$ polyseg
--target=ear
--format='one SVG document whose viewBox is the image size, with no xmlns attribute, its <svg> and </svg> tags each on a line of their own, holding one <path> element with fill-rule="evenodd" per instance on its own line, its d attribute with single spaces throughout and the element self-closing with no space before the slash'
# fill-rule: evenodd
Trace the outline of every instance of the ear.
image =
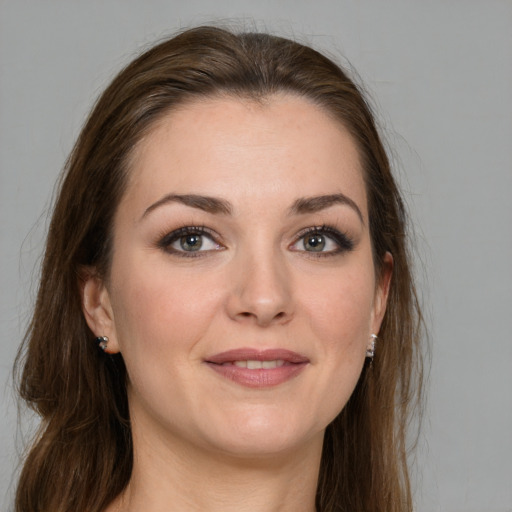
<svg viewBox="0 0 512 512">
<path fill-rule="evenodd" d="M 108 336 L 108 344 L 105 352 L 112 354 L 120 352 L 116 333 L 114 316 L 109 293 L 104 281 L 93 268 L 83 268 L 80 277 L 80 287 L 82 303 L 82 308 L 87 324 L 95 336 Z"/>
<path fill-rule="evenodd" d="M 376 286 L 371 325 L 371 333 L 378 334 L 386 309 L 389 292 L 393 270 L 393 256 L 388 252 L 384 255 L 382 266 Z"/>
</svg>

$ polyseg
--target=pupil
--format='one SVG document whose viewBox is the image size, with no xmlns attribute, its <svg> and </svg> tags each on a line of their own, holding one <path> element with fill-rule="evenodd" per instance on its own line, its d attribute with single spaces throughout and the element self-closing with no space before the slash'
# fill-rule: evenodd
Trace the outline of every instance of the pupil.
<svg viewBox="0 0 512 512">
<path fill-rule="evenodd" d="M 181 238 L 180 242 L 181 246 L 184 250 L 191 251 L 196 251 L 200 249 L 202 245 L 202 240 L 200 235 L 191 234 L 193 235 L 188 235 Z"/>
<path fill-rule="evenodd" d="M 312 235 L 307 238 L 306 243 L 306 248 L 315 251 L 321 251 L 325 246 L 325 241 L 323 236 L 321 235 Z"/>
</svg>

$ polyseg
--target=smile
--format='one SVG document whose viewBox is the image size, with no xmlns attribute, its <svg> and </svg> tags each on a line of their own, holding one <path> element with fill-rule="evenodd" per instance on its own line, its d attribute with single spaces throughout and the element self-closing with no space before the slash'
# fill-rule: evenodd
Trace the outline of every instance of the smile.
<svg viewBox="0 0 512 512">
<path fill-rule="evenodd" d="M 223 366 L 227 366 L 232 365 L 242 368 L 247 368 L 251 370 L 262 369 L 270 369 L 274 368 L 281 367 L 285 364 L 285 361 L 281 359 L 277 360 L 264 361 L 254 360 L 246 360 L 230 362 L 223 363 Z"/>
<path fill-rule="evenodd" d="M 276 386 L 285 382 L 296 376 L 310 363 L 308 358 L 292 351 L 281 349 L 273 349 L 261 351 L 250 349 L 236 349 L 213 355 L 205 360 L 206 364 L 219 375 L 240 385 L 253 388 L 262 388 Z"/>
</svg>

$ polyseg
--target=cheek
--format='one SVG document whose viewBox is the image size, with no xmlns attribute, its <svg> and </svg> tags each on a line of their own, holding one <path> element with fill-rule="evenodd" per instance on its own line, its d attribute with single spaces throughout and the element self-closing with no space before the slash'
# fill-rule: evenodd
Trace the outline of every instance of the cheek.
<svg viewBox="0 0 512 512">
<path fill-rule="evenodd" d="M 121 349 L 126 358 L 128 351 L 135 354 L 149 350 L 157 357 L 186 347 L 191 348 L 202 336 L 213 319 L 219 299 L 214 290 L 219 290 L 215 275 L 204 273 L 200 281 L 190 272 L 173 269 L 168 265 L 157 262 L 151 265 L 123 264 L 117 266 L 118 272 L 117 276 L 113 276 L 113 283 L 117 283 L 113 291 L 116 330 Z M 131 268 L 130 272 L 123 272 L 123 268 Z"/>
<path fill-rule="evenodd" d="M 154 263 L 149 265 L 129 265 L 130 273 L 122 273 L 123 265 L 117 265 L 118 274 L 111 281 L 117 285 L 114 290 L 115 327 L 121 352 L 126 365 L 129 379 L 130 406 L 139 411 L 143 410 L 166 421 L 173 417 L 175 422 L 196 403 L 189 398 L 195 387 L 187 387 L 191 375 L 201 357 L 200 348 L 203 339 L 215 317 L 218 298 L 208 290 L 218 290 L 220 286 L 214 286 L 213 276 L 196 279 L 186 272 L 170 270 L 169 265 Z"/>
<path fill-rule="evenodd" d="M 357 348 L 361 345 L 366 346 L 372 316 L 374 288 L 372 275 L 363 269 L 359 272 L 355 271 L 348 272 L 342 271 L 332 275 L 323 280 L 315 280 L 304 295 L 306 297 L 302 302 L 308 310 L 313 329 L 325 343 L 331 345 L 333 349 L 345 350 L 353 346 Z"/>
<path fill-rule="evenodd" d="M 373 280 L 366 278 L 364 273 L 360 274 L 353 272 L 349 275 L 342 272 L 324 281 L 318 280 L 307 295 L 311 299 L 302 301 L 308 312 L 309 328 L 315 337 L 317 345 L 317 367 L 316 380 L 322 392 L 323 399 L 317 402 L 317 407 L 314 412 L 320 427 L 325 428 L 339 413 L 346 405 L 359 379 L 364 363 L 372 314 L 373 292 Z"/>
</svg>

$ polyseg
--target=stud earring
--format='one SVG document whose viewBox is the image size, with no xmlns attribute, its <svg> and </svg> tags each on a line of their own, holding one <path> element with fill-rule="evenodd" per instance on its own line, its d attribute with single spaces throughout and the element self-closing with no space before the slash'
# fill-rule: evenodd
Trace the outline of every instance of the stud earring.
<svg viewBox="0 0 512 512">
<path fill-rule="evenodd" d="M 96 342 L 101 350 L 105 352 L 107 348 L 108 342 L 109 340 L 107 336 L 101 336 L 96 338 Z"/>
<path fill-rule="evenodd" d="M 366 351 L 366 357 L 370 358 L 372 361 L 375 354 L 375 349 L 376 341 L 378 337 L 374 334 L 371 334 L 371 340 L 369 345 Z"/>
</svg>

